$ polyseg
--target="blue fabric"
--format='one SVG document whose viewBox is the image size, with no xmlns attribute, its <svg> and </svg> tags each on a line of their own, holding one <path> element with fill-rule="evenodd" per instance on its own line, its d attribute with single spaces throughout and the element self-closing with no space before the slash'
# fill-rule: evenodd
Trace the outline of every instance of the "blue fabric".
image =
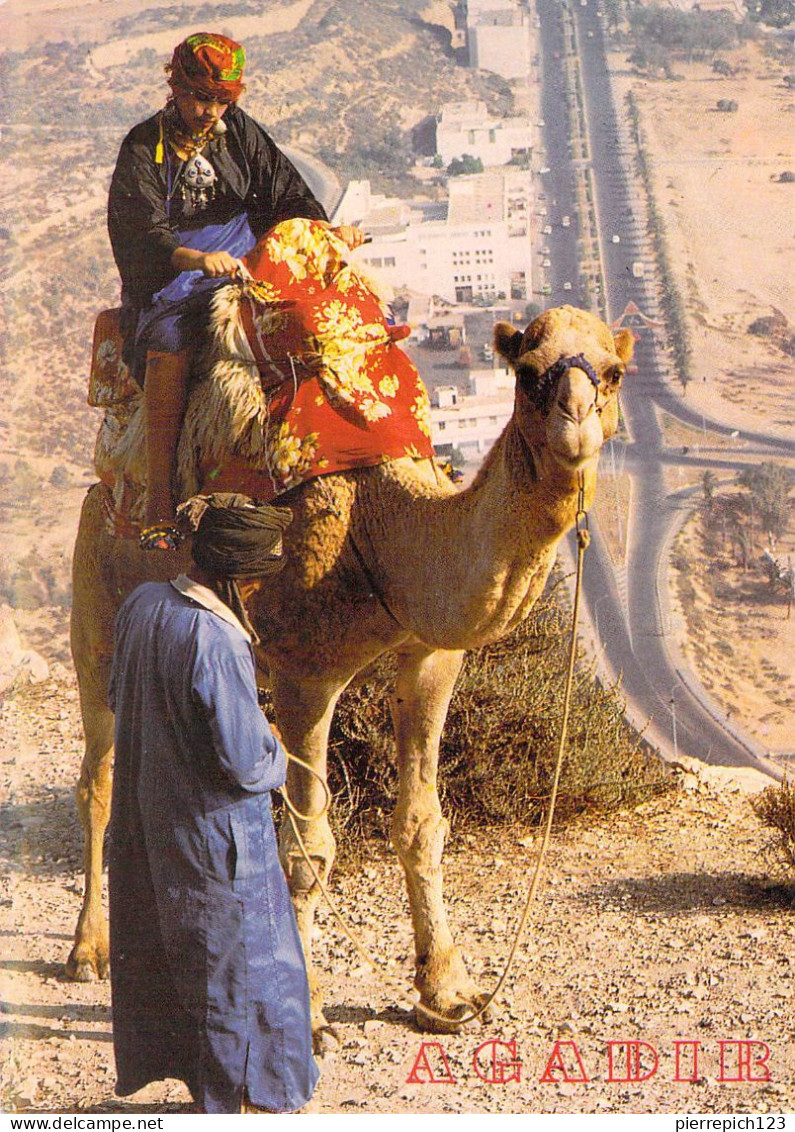
<svg viewBox="0 0 795 1132">
<path fill-rule="evenodd" d="M 201 270 L 182 271 L 153 297 L 152 304 L 140 313 L 136 327 L 133 360 L 133 373 L 140 384 L 144 383 L 147 352 L 178 353 L 190 347 L 206 326 L 209 303 L 214 291 L 230 282 L 228 277 L 207 278 Z M 178 235 L 181 247 L 208 252 L 224 250 L 234 257 L 241 257 L 253 248 L 256 242 L 246 213 L 241 213 L 225 224 L 209 224 L 198 228 L 181 230 Z"/>
<path fill-rule="evenodd" d="M 287 758 L 258 707 L 253 652 L 240 631 L 167 584 L 146 582 L 130 596 L 119 611 L 109 701 L 115 716 L 115 758 L 109 867 L 113 1031 L 118 1095 L 126 1096 L 150 1082 L 173 1076 L 186 1082 L 197 1102 L 209 1113 L 238 1113 L 244 1085 L 252 1104 L 275 1111 L 296 1111 L 311 1097 L 319 1073 L 312 1057 L 308 987 L 303 953 L 285 879 L 278 858 L 269 792 L 284 781 Z"/>
</svg>

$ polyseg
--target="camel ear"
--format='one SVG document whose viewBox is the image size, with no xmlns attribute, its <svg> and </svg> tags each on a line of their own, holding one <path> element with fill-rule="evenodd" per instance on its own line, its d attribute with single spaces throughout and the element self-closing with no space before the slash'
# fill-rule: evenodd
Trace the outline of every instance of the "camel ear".
<svg viewBox="0 0 795 1132">
<path fill-rule="evenodd" d="M 631 330 L 624 328 L 615 333 L 614 338 L 614 343 L 616 352 L 625 365 L 631 360 L 634 348 L 634 336 Z"/>
<path fill-rule="evenodd" d="M 509 322 L 498 322 L 494 328 L 494 348 L 499 355 L 509 362 L 515 362 L 520 355 L 521 351 L 523 336 L 521 332 L 516 330 Z"/>
</svg>

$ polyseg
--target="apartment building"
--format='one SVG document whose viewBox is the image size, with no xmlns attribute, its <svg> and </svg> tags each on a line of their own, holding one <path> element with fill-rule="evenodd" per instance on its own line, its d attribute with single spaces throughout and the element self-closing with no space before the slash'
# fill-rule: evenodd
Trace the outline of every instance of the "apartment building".
<svg viewBox="0 0 795 1132">
<path fill-rule="evenodd" d="M 468 462 L 480 460 L 500 436 L 512 414 L 514 402 L 514 377 L 500 362 L 491 367 L 470 371 L 467 391 L 463 392 L 456 386 L 442 386 L 431 391 L 432 440 L 437 454 L 448 457 L 454 449 L 458 449 Z"/>
<path fill-rule="evenodd" d="M 532 146 L 532 133 L 530 125 L 526 119 L 517 117 L 499 119 L 490 117 L 485 103 L 474 101 L 445 104 L 437 120 L 436 133 L 436 149 L 445 167 L 455 159 L 468 155 L 480 159 L 484 166 L 500 166 L 508 164 L 513 158 L 529 156 Z"/>
<path fill-rule="evenodd" d="M 350 182 L 335 212 L 335 223 L 357 223 L 366 229 L 373 241 L 360 250 L 357 259 L 391 286 L 440 297 L 451 303 L 489 302 L 502 298 L 529 299 L 532 289 L 532 263 L 530 233 L 532 183 L 530 174 L 517 169 L 509 168 L 449 179 L 447 202 L 403 201 L 372 193 L 369 181 Z"/>
<path fill-rule="evenodd" d="M 529 11 L 515 0 L 466 0 L 466 26 L 469 66 L 491 71 L 506 79 L 526 79 L 529 75 L 532 55 Z"/>
</svg>

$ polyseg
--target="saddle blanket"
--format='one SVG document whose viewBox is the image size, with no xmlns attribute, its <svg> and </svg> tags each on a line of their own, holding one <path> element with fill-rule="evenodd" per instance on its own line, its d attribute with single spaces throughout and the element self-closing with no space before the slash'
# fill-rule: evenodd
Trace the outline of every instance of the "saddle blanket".
<svg viewBox="0 0 795 1132">
<path fill-rule="evenodd" d="M 408 327 L 392 325 L 373 285 L 350 260 L 350 250 L 333 231 L 315 220 L 296 219 L 282 222 L 263 237 L 244 261 L 252 278 L 243 284 L 231 284 L 215 294 L 210 311 L 210 367 L 192 394 L 201 409 L 204 386 L 217 382 L 217 388 L 205 400 L 220 430 L 234 419 L 238 435 L 214 436 L 209 445 L 207 421 L 190 440 L 197 462 L 195 479 L 200 490 L 212 484 L 213 491 L 235 487 L 266 501 L 316 476 L 380 463 L 407 456 L 421 459 L 433 457 L 428 394 L 415 367 L 397 343 L 411 332 Z M 137 391 L 120 361 L 113 317 L 106 312 L 96 324 L 91 403 L 112 407 L 115 377 L 119 412 L 128 411 L 129 397 Z M 252 403 L 244 387 L 257 383 L 255 406 L 242 427 L 238 409 L 216 414 L 220 388 L 228 399 Z M 104 454 L 102 480 L 111 487 L 118 505 L 129 515 L 131 492 L 108 482 L 108 460 Z M 129 524 L 116 524 L 117 533 L 129 533 Z M 188 428 L 197 415 L 189 405 Z"/>
</svg>

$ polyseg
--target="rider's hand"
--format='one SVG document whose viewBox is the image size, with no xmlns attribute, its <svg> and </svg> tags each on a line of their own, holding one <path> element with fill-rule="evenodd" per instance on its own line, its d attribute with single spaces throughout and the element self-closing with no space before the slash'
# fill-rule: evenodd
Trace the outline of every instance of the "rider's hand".
<svg viewBox="0 0 795 1132">
<path fill-rule="evenodd" d="M 213 278 L 228 276 L 235 277 L 240 269 L 240 261 L 225 251 L 218 251 L 203 254 L 200 266 L 205 276 Z"/>
<path fill-rule="evenodd" d="M 342 225 L 332 229 L 332 230 L 338 237 L 352 249 L 359 247 L 365 242 L 367 237 L 365 232 L 361 228 L 351 225 Z"/>
</svg>

